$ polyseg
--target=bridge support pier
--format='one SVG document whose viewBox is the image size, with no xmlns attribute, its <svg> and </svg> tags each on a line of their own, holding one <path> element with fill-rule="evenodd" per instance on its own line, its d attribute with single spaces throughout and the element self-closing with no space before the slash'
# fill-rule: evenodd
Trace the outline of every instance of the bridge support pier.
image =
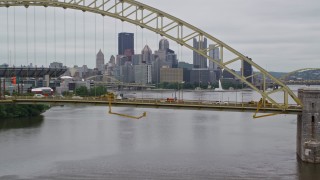
<svg viewBox="0 0 320 180">
<path fill-rule="evenodd" d="M 302 113 L 298 114 L 297 121 L 297 155 L 302 161 L 312 163 L 320 163 L 320 89 L 305 88 L 305 89 L 298 89 L 298 95 L 303 105 Z"/>
</svg>

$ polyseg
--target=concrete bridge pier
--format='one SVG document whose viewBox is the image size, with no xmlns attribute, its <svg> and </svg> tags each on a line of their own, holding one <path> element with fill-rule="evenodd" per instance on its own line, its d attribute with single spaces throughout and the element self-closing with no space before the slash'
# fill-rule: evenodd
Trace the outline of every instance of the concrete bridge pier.
<svg viewBox="0 0 320 180">
<path fill-rule="evenodd" d="M 299 99 L 302 101 L 303 106 L 302 113 L 298 114 L 297 121 L 297 155 L 302 161 L 312 163 L 320 163 L 320 89 L 304 88 L 306 89 L 299 89 L 298 92 Z"/>
</svg>

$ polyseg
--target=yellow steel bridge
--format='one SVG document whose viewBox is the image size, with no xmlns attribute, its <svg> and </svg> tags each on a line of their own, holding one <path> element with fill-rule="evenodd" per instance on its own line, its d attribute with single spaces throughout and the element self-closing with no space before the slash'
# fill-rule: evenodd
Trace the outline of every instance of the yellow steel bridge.
<svg viewBox="0 0 320 180">
<path fill-rule="evenodd" d="M 219 111 L 225 111 L 248 112 L 256 112 L 259 104 L 258 102 L 242 102 L 222 101 L 192 100 L 183 100 L 171 101 L 169 102 L 165 99 L 148 99 L 142 98 L 128 99 L 124 99 L 120 100 L 114 99 L 110 100 L 105 98 L 97 97 L 85 97 L 77 99 L 67 98 L 51 97 L 41 98 L 25 97 L 13 97 L 9 99 L 4 100 L 0 100 L 0 104 L 41 104 L 60 105 L 64 105 L 68 104 L 73 105 L 77 104 L 88 105 L 106 106 L 110 103 L 114 106 L 126 107 L 149 108 L 178 109 L 202 110 Z M 260 113 L 287 114 L 296 114 L 302 111 L 302 107 L 294 105 L 289 105 L 287 109 L 283 111 L 276 106 L 270 103 L 263 105 L 258 109 Z"/>
<path fill-rule="evenodd" d="M 266 100 L 272 104 L 272 109 L 283 112 L 288 112 L 290 108 L 289 99 L 290 97 L 295 102 L 295 106 L 300 107 L 303 105 L 302 104 L 297 96 L 282 82 L 278 79 L 274 77 L 264 69 L 247 57 L 230 46 L 206 32 L 176 17 L 155 8 L 134 0 L 52 0 L 0 0 L 0 7 L 4 7 L 8 8 L 14 6 L 23 6 L 27 8 L 30 6 L 55 7 L 59 8 L 79 10 L 85 12 L 89 12 L 118 19 L 144 28 L 168 38 L 189 49 L 199 54 L 220 66 L 220 68 L 225 70 L 234 75 L 238 79 L 247 84 L 247 86 L 260 94 L 264 103 Z M 240 61 L 242 67 L 245 62 L 251 65 L 256 73 L 248 77 L 245 77 L 242 72 L 241 76 L 232 70 L 230 65 Z M 209 57 L 208 52 L 212 50 L 212 45 L 209 48 L 201 47 L 200 43 L 198 48 L 193 47 L 192 43 L 194 38 L 201 42 L 206 38 L 208 40 L 208 44 L 213 44 L 215 48 L 219 48 L 220 60 Z M 257 75 L 262 73 L 264 85 L 262 90 L 257 89 L 249 79 Z M 280 88 L 272 91 L 266 92 L 266 82 L 267 78 L 271 80 L 273 84 L 278 86 Z M 274 98 L 272 94 L 282 92 L 284 98 L 280 101 Z M 43 100 L 31 100 L 34 102 Z M 19 98 L 14 101 L 18 102 Z M 200 104 L 198 107 L 202 107 Z"/>
</svg>

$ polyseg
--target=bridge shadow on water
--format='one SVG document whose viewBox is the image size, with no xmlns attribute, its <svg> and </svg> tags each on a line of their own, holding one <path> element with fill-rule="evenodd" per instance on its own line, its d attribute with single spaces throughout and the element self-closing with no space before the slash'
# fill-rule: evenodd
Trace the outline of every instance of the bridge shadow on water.
<svg viewBox="0 0 320 180">
<path fill-rule="evenodd" d="M 36 117 L 19 118 L 15 118 L 1 119 L 0 122 L 0 132 L 12 129 L 29 128 L 33 128 L 40 127 L 42 124 L 44 120 L 44 117 L 41 115 Z"/>
</svg>

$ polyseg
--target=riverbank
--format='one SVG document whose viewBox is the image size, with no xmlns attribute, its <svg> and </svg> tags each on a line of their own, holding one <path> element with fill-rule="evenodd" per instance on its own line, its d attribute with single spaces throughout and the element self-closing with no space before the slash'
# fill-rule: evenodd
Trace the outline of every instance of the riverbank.
<svg viewBox="0 0 320 180">
<path fill-rule="evenodd" d="M 21 105 L 11 104 L 7 104 L 3 105 L 0 105 L 0 119 L 5 118 L 10 118 L 27 117 L 31 117 L 38 116 L 42 113 L 49 109 L 49 106 L 47 105 L 37 105 L 35 104 L 31 105 L 19 104 Z"/>
</svg>

